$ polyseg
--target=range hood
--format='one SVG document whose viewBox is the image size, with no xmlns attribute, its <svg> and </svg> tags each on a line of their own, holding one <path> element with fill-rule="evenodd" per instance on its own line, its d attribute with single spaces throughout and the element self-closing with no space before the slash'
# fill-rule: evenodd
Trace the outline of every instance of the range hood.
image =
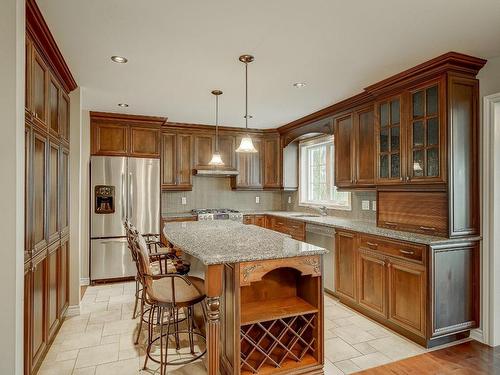
<svg viewBox="0 0 500 375">
<path fill-rule="evenodd" d="M 218 177 L 227 177 L 236 176 L 240 173 L 236 170 L 232 170 L 214 169 L 210 168 L 202 169 L 204 168 L 193 169 L 193 174 L 197 176 Z"/>
</svg>

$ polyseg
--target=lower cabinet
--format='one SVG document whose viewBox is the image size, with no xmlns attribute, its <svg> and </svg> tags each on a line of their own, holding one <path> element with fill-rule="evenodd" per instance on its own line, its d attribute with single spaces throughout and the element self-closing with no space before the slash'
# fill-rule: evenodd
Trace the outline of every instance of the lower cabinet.
<svg viewBox="0 0 500 375">
<path fill-rule="evenodd" d="M 337 294 L 352 301 L 356 301 L 356 237 L 354 233 L 349 232 L 337 231 L 336 233 L 335 246 L 335 282 Z"/>
<path fill-rule="evenodd" d="M 386 260 L 378 254 L 361 249 L 358 250 L 357 282 L 359 301 L 360 305 L 378 315 L 385 317 L 387 312 L 387 307 L 386 302 L 387 298 L 386 275 Z"/>
<path fill-rule="evenodd" d="M 421 336 L 425 336 L 426 295 L 426 275 L 425 268 L 422 266 L 402 261 L 391 259 L 388 264 L 389 296 L 389 300 L 388 319 L 392 322 Z"/>
<path fill-rule="evenodd" d="M 68 275 L 69 267 L 69 236 L 64 239 L 56 242 L 47 249 L 40 252 L 30 261 L 26 263 L 24 277 L 24 358 L 25 374 L 32 374 L 37 371 L 42 362 L 50 344 L 63 321 L 69 302 L 69 279 Z"/>
<path fill-rule="evenodd" d="M 479 242 L 465 240 L 461 243 L 445 243 L 428 246 L 353 232 L 336 230 L 335 262 L 336 294 L 340 301 L 396 331 L 423 346 L 430 347 L 467 337 L 471 329 L 479 327 L 479 286 L 480 278 L 479 267 L 480 251 Z"/>
</svg>

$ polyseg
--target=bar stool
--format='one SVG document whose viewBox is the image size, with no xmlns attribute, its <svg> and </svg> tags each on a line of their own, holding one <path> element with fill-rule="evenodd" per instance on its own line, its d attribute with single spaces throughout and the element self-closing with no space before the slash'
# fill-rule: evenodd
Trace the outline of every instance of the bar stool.
<svg viewBox="0 0 500 375">
<path fill-rule="evenodd" d="M 136 266 L 137 273 L 135 279 L 136 288 L 135 295 L 135 302 L 132 320 L 137 317 L 137 310 L 140 302 L 140 323 L 135 342 L 136 346 L 138 344 L 142 328 L 143 323 L 149 324 L 145 315 L 149 312 L 150 308 L 145 308 L 144 287 L 140 273 L 139 265 L 137 257 L 137 253 L 135 250 L 135 242 L 140 235 L 134 225 L 130 223 L 127 219 L 124 223 L 127 236 L 128 247 L 131 253 L 132 258 Z M 163 270 L 167 270 L 165 273 L 171 272 L 175 273 L 177 269 L 171 269 L 168 265 L 168 260 L 173 256 L 170 251 L 156 251 L 153 253 L 150 252 L 150 245 L 148 244 L 149 257 L 151 261 L 152 274 L 161 274 Z"/>
<path fill-rule="evenodd" d="M 178 365 L 190 363 L 202 357 L 205 353 L 206 349 L 196 354 L 194 346 L 194 335 L 206 342 L 205 336 L 197 329 L 194 319 L 194 306 L 204 300 L 204 281 L 199 278 L 174 274 L 153 274 L 146 242 L 142 236 L 137 236 L 135 243 L 135 249 L 139 265 L 140 275 L 145 292 L 144 297 L 147 304 L 151 306 L 148 322 L 148 344 L 143 369 L 147 368 L 148 358 L 160 364 L 160 374 L 164 375 L 166 371 L 166 366 L 174 363 L 168 361 L 168 349 L 171 335 L 175 340 L 176 349 L 180 350 L 180 343 L 179 334 L 183 333 L 188 335 L 191 358 L 184 361 L 174 362 Z M 186 309 L 187 328 L 183 330 L 179 329 L 179 309 Z M 160 340 L 160 361 L 155 360 L 151 355 L 152 344 Z M 155 310 L 159 318 L 157 321 L 160 326 L 159 337 L 153 338 L 155 321 L 154 316 Z M 163 345 L 164 337 L 166 342 L 165 347 L 165 355 Z M 166 333 L 163 332 L 166 324 Z"/>
</svg>

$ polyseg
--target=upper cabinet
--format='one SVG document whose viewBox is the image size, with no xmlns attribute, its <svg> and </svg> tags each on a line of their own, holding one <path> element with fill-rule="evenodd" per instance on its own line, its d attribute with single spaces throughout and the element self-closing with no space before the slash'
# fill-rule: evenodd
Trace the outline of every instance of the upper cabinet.
<svg viewBox="0 0 500 375">
<path fill-rule="evenodd" d="M 374 126 L 373 105 L 354 110 L 353 112 L 338 117 L 334 119 L 335 164 L 335 185 L 339 188 L 372 188 L 374 184 Z"/>
<path fill-rule="evenodd" d="M 403 159 L 405 155 L 403 151 L 404 145 L 404 138 L 400 135 L 404 134 L 402 130 L 402 96 L 398 95 L 375 103 L 376 112 L 377 146 L 377 185 L 383 184 L 400 183 L 404 180 L 405 169 Z"/>
<path fill-rule="evenodd" d="M 179 134 L 175 132 L 165 131 L 161 135 L 161 154 L 160 158 L 161 166 L 161 186 L 162 190 L 192 190 L 192 134 Z"/>
<path fill-rule="evenodd" d="M 69 143 L 70 137 L 70 100 L 68 95 L 61 90 L 61 94 L 59 102 L 59 126 L 60 134 L 63 140 Z"/>
<path fill-rule="evenodd" d="M 377 185 L 398 184 L 441 183 L 446 182 L 446 99 L 444 77 L 407 90 L 396 96 L 376 102 L 377 156 Z"/>
<path fill-rule="evenodd" d="M 231 185 L 234 190 L 258 190 L 263 188 L 263 178 L 262 155 L 262 139 L 254 137 L 252 137 L 253 143 L 258 152 L 256 153 L 237 153 L 236 158 L 236 163 L 238 172 L 238 175 L 232 178 Z M 241 143 L 241 136 L 237 138 L 237 144 Z"/>
<path fill-rule="evenodd" d="M 35 123 L 43 128 L 47 128 L 48 116 L 47 110 L 48 108 L 48 85 L 49 75 L 47 66 L 36 48 L 33 48 L 31 62 L 32 62 L 31 87 L 32 110 Z"/>
<path fill-rule="evenodd" d="M 197 169 L 210 168 L 209 163 L 215 150 L 215 136 L 211 134 L 195 134 L 194 137 L 194 168 Z"/>
<path fill-rule="evenodd" d="M 281 155 L 280 140 L 279 136 L 274 136 L 270 137 L 265 137 L 263 140 L 263 145 L 262 149 L 263 153 L 263 184 L 264 188 L 280 188 L 282 184 L 281 177 L 281 170 L 280 166 Z"/>
<path fill-rule="evenodd" d="M 91 112 L 91 155 L 114 156 L 128 156 L 135 157 L 156 158 L 160 158 L 160 126 L 166 122 L 166 118 L 145 116 L 137 116 L 109 113 Z"/>
<path fill-rule="evenodd" d="M 60 91 L 59 86 L 56 79 L 52 75 L 50 75 L 48 92 L 49 112 L 48 121 L 50 134 L 57 135 L 59 134 L 60 109 L 59 108 L 60 95 Z"/>
</svg>

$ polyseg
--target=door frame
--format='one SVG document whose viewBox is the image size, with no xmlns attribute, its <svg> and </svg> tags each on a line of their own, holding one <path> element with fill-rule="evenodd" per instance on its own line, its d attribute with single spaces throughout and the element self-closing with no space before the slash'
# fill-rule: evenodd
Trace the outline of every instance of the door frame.
<svg viewBox="0 0 500 375">
<path fill-rule="evenodd" d="M 483 149 L 482 172 L 482 229 L 483 233 L 481 266 L 482 270 L 482 286 L 481 299 L 482 321 L 481 328 L 472 332 L 473 337 L 491 346 L 500 345 L 500 274 L 494 272 L 500 268 L 500 235 L 495 232 L 495 227 L 500 225 L 500 93 L 483 97 L 483 110 L 482 145 Z"/>
</svg>

